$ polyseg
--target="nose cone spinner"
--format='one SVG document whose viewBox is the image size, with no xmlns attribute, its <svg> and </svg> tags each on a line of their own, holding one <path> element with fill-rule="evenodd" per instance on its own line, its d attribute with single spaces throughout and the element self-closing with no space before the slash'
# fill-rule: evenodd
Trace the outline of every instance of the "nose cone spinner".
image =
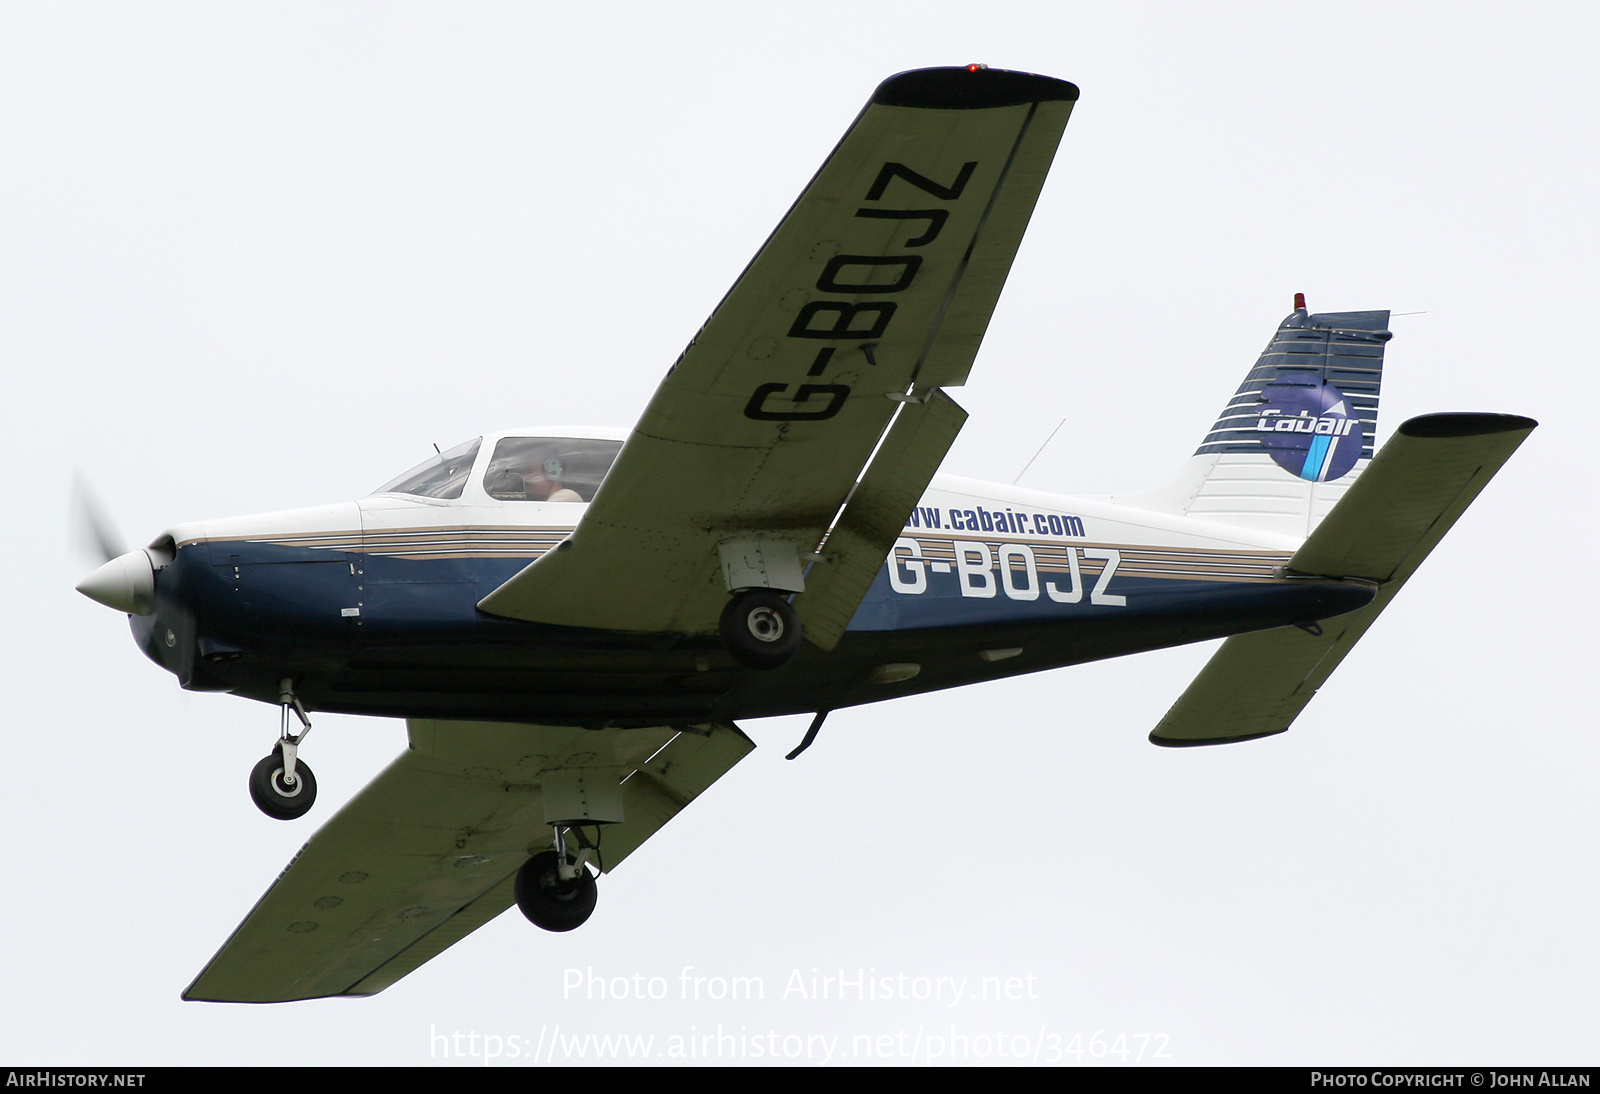
<svg viewBox="0 0 1600 1094">
<path fill-rule="evenodd" d="M 76 585 L 76 590 L 91 599 L 114 609 L 135 615 L 147 615 L 152 611 L 154 594 L 154 566 L 144 550 L 134 550 L 111 559 Z"/>
</svg>

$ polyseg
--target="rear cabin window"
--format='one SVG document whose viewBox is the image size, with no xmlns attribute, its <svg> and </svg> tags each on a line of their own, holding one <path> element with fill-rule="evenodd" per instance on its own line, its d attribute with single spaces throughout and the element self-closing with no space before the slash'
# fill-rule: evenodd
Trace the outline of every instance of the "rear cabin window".
<svg viewBox="0 0 1600 1094">
<path fill-rule="evenodd" d="M 483 481 L 485 491 L 493 498 L 504 501 L 590 502 L 616 459 L 622 445 L 622 441 L 567 438 L 505 437 L 496 444 Z"/>
<path fill-rule="evenodd" d="M 481 437 L 446 450 L 375 491 L 376 494 L 397 493 L 447 500 L 459 499 L 470 474 L 481 444 Z"/>
</svg>

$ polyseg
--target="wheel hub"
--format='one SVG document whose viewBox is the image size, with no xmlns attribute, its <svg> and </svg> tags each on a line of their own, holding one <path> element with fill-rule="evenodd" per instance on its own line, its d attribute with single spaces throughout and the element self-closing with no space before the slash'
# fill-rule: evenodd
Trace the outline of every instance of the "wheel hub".
<svg viewBox="0 0 1600 1094">
<path fill-rule="evenodd" d="M 735 660 L 749 668 L 768 670 L 779 668 L 788 662 L 798 650 L 802 637 L 802 624 L 795 611 L 779 591 L 761 588 L 743 590 L 730 599 L 720 615 L 718 628 L 725 647 Z"/>
<path fill-rule="evenodd" d="M 759 607 L 750 612 L 748 619 L 748 625 L 751 635 L 762 642 L 772 643 L 781 639 L 784 631 L 784 624 L 780 615 L 768 607 Z"/>
</svg>

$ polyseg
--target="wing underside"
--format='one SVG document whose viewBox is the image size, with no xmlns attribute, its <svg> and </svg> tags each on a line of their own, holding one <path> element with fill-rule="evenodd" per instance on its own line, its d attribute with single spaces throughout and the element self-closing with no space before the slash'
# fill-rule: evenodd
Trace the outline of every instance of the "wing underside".
<svg viewBox="0 0 1600 1094">
<path fill-rule="evenodd" d="M 586 771 L 621 781 L 625 820 L 604 827 L 600 841 L 601 863 L 608 872 L 755 746 L 733 725 L 610 730 L 495 723 L 412 720 L 409 748 L 311 838 L 183 995 L 186 1000 L 273 1002 L 339 995 L 371 995 L 390 985 L 512 905 L 514 876 L 530 854 L 551 844 L 540 785 L 554 772 Z"/>
<path fill-rule="evenodd" d="M 902 74 L 884 84 L 662 382 L 575 533 L 560 549 L 535 562 L 479 603 L 486 612 L 531 621 L 639 632 L 711 633 L 728 592 L 718 545 L 758 536 L 769 555 L 787 551 L 792 574 L 825 537 L 900 406 L 965 381 L 1078 92 L 1072 85 L 1046 77 L 988 70 L 940 69 Z"/>
</svg>

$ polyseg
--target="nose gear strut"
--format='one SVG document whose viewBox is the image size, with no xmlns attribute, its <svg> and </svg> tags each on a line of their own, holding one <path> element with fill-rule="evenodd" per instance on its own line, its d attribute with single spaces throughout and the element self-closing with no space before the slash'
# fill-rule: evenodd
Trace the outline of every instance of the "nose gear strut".
<svg viewBox="0 0 1600 1094">
<path fill-rule="evenodd" d="M 311 722 L 303 705 L 294 692 L 292 678 L 284 678 L 280 683 L 280 738 L 271 752 L 254 766 L 249 779 L 250 794 L 257 807 L 268 816 L 280 820 L 296 819 L 310 810 L 316 797 L 316 780 L 309 766 L 298 759 L 298 748 L 311 731 Z M 299 734 L 290 731 L 290 712 L 297 717 L 301 727 Z"/>
</svg>

